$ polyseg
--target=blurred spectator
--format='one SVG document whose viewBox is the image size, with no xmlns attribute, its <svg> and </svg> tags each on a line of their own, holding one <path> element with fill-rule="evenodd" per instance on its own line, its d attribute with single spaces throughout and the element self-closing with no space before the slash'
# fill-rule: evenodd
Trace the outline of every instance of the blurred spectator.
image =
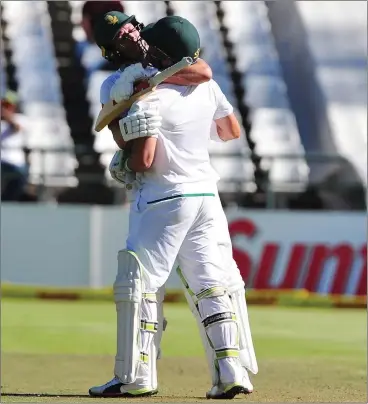
<svg viewBox="0 0 368 404">
<path fill-rule="evenodd" d="M 5 201 L 20 201 L 24 192 L 28 177 L 28 171 L 29 167 L 28 160 L 29 151 L 25 148 L 26 144 L 26 132 L 27 125 L 25 116 L 17 112 L 18 99 L 16 94 L 12 91 L 8 91 L 1 100 L 1 135 L 0 139 L 1 145 L 1 198 Z"/>
<path fill-rule="evenodd" d="M 106 68 L 109 70 L 107 61 L 101 57 L 101 49 L 95 44 L 93 36 L 93 26 L 98 16 L 110 11 L 119 11 L 124 12 L 124 7 L 120 1 L 86 1 L 83 6 L 82 11 L 82 17 L 81 24 L 86 36 L 86 40 L 77 42 L 76 53 L 87 73 L 88 78 L 94 71 Z"/>
</svg>

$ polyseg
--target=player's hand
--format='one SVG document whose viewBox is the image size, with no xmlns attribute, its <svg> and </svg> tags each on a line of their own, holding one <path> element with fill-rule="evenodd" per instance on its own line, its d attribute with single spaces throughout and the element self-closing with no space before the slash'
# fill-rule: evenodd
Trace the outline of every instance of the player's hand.
<svg viewBox="0 0 368 404">
<path fill-rule="evenodd" d="M 159 99 L 155 96 L 151 96 L 149 101 L 134 103 L 127 116 L 119 121 L 119 125 L 122 136 L 125 142 L 126 142 L 143 137 L 156 137 L 157 139 L 162 123 L 162 118 L 159 113 L 158 103 Z"/>
<path fill-rule="evenodd" d="M 128 156 L 126 151 L 122 150 L 118 150 L 114 155 L 109 165 L 109 169 L 111 177 L 118 182 L 126 187 L 132 186 L 136 179 L 136 172 L 127 172 L 124 167 L 125 167 L 125 163 Z"/>
<path fill-rule="evenodd" d="M 118 103 L 123 100 L 128 100 L 134 92 L 134 83 L 139 79 L 147 79 L 151 77 L 157 73 L 157 69 L 148 68 L 144 69 L 141 63 L 139 63 L 132 65 L 128 66 L 121 74 L 111 89 L 110 94 L 110 99 L 111 99 Z"/>
</svg>

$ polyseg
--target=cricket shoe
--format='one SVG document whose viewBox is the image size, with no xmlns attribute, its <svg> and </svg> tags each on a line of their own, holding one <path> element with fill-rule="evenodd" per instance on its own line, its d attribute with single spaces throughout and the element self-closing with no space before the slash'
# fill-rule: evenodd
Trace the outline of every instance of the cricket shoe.
<svg viewBox="0 0 368 404">
<path fill-rule="evenodd" d="M 136 383 L 127 384 L 123 384 L 116 376 L 111 380 L 103 385 L 91 387 L 89 390 L 89 395 L 96 397 L 142 397 L 157 394 L 158 390 L 151 388 L 142 386 Z"/>
<path fill-rule="evenodd" d="M 212 387 L 210 391 L 206 393 L 206 399 L 233 399 L 236 395 L 243 394 L 251 394 L 253 391 L 253 386 L 251 382 L 247 373 L 245 374 L 242 381 L 243 382 L 239 383 L 219 384 Z"/>
</svg>

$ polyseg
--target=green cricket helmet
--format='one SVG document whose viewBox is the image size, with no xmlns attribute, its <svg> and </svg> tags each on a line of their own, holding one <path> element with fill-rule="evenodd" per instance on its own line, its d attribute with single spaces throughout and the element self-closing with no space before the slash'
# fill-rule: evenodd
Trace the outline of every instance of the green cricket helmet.
<svg viewBox="0 0 368 404">
<path fill-rule="evenodd" d="M 96 21 L 93 28 L 94 32 L 94 38 L 96 43 L 100 48 L 102 52 L 102 56 L 106 59 L 114 62 L 128 59 L 129 61 L 131 55 L 127 51 L 127 45 L 129 45 L 128 49 L 131 53 L 134 48 L 129 42 L 132 42 L 127 35 L 120 37 L 119 34 L 122 27 L 130 22 L 139 32 L 144 25 L 136 21 L 135 15 L 129 16 L 122 12 L 116 11 L 110 11 L 100 16 Z M 138 50 L 140 43 L 136 45 Z"/>
<path fill-rule="evenodd" d="M 149 44 L 148 55 L 152 64 L 160 68 L 162 60 L 166 58 L 170 58 L 170 64 L 176 63 L 184 57 L 191 57 L 195 61 L 198 59 L 200 51 L 200 38 L 197 30 L 193 24 L 186 19 L 179 16 L 168 16 L 157 21 L 156 23 L 148 25 L 141 30 L 141 37 Z"/>
</svg>

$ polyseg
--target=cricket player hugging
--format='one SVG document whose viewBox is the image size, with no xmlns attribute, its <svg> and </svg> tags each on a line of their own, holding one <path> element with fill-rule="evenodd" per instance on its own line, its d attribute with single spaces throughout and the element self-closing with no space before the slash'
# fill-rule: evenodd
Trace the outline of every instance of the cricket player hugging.
<svg viewBox="0 0 368 404">
<path fill-rule="evenodd" d="M 249 394 L 254 390 L 247 371 L 257 374 L 258 370 L 250 329 L 243 281 L 232 255 L 231 242 L 227 222 L 217 191 L 218 176 L 211 167 L 208 151 L 208 139 L 215 136 L 219 142 L 239 138 L 240 129 L 231 106 L 217 84 L 212 80 L 196 86 L 160 84 L 155 91 L 133 105 L 126 116 L 118 121 L 123 142 L 133 142 L 130 153 L 119 152 L 111 169 L 117 180 L 125 180 L 128 173 L 133 176 L 137 173 L 138 181 L 131 206 L 129 233 L 125 249 L 118 252 L 118 272 L 113 286 L 117 313 L 117 352 L 115 360 L 114 378 L 106 384 L 90 388 L 89 393 L 94 396 L 142 396 L 158 393 L 156 363 L 159 340 L 154 337 L 162 314 L 158 313 L 157 295 L 164 286 L 172 269 L 176 268 L 183 283 L 186 297 L 199 327 L 212 377 L 212 387 L 206 394 L 206 398 L 231 399 L 240 393 Z M 198 57 L 200 45 L 198 32 L 188 20 L 174 16 L 164 18 L 142 30 L 141 35 L 149 46 L 148 52 L 167 59 L 165 65 L 174 64 L 183 57 Z M 109 94 L 117 103 L 132 96 L 134 80 L 157 72 L 143 69 L 140 63 L 124 70 Z"/>
</svg>

